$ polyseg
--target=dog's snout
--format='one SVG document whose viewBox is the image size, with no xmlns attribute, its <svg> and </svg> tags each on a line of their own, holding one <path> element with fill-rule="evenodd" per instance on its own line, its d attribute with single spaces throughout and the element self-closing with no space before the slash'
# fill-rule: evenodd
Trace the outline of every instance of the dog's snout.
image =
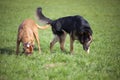
<svg viewBox="0 0 120 80">
<path fill-rule="evenodd" d="M 89 49 L 90 49 L 89 45 L 83 45 L 83 49 L 88 53 L 89 53 Z"/>
<path fill-rule="evenodd" d="M 83 48 L 86 52 L 88 50 L 88 46 L 84 45 Z"/>
<path fill-rule="evenodd" d="M 32 52 L 26 52 L 25 51 L 26 55 L 32 54 Z"/>
</svg>

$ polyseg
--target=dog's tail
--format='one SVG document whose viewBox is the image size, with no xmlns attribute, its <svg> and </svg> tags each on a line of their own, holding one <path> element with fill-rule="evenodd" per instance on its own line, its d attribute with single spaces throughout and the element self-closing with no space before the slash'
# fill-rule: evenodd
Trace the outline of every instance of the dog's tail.
<svg viewBox="0 0 120 80">
<path fill-rule="evenodd" d="M 38 17 L 40 22 L 44 24 L 49 24 L 53 21 L 51 19 L 44 16 L 42 12 L 42 8 L 40 7 L 38 7 L 36 13 L 37 13 L 37 17 Z"/>
<path fill-rule="evenodd" d="M 37 24 L 36 23 L 37 28 L 42 29 L 46 29 L 50 27 L 50 25 L 40 26 Z"/>
</svg>

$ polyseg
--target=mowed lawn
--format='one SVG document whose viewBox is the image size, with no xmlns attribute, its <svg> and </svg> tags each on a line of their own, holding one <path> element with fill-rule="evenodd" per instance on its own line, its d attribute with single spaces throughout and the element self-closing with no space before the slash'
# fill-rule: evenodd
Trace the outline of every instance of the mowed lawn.
<svg viewBox="0 0 120 80">
<path fill-rule="evenodd" d="M 0 0 L 0 80 L 120 80 L 120 0 Z M 54 36 L 53 35 L 50 28 L 49 28 L 45 30 L 39 30 L 40 44 L 42 51 L 41 55 L 38 53 L 38 49 L 37 45 L 35 45 L 35 49 L 33 54 L 30 56 L 20 55 L 16 56 L 15 52 L 16 48 L 16 42 L 18 27 L 23 20 L 29 18 L 30 18 L 36 21 L 36 23 L 41 24 L 36 20 L 35 15 L 36 8 L 40 6 L 43 8 L 43 13 L 48 17 L 52 19 L 56 19 L 60 17 L 68 16 L 73 15 L 80 15 L 82 16 L 89 21 L 90 24 L 93 31 L 93 41 L 91 45 L 91 47 L 90 54 L 87 54 L 82 48 L 81 44 L 77 41 L 75 41 L 74 46 L 74 55 L 70 55 L 69 50 L 69 36 L 67 36 L 65 47 L 67 52 L 64 52 L 60 51 L 58 42 L 53 48 L 53 53 L 50 53 L 49 48 L 50 41 L 52 40 Z M 22 44 L 20 49 L 22 53 Z"/>
</svg>

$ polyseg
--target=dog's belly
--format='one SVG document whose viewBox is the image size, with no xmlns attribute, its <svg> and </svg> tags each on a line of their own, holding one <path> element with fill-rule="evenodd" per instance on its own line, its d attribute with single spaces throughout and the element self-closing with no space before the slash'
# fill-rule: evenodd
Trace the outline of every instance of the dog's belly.
<svg viewBox="0 0 120 80">
<path fill-rule="evenodd" d="M 74 33 L 73 35 L 73 39 L 76 40 L 78 40 L 78 35 L 77 37 Z"/>
<path fill-rule="evenodd" d="M 70 35 L 72 38 L 72 39 L 77 40 L 79 39 L 78 36 L 77 36 L 75 31 L 73 32 L 71 32 Z"/>
<path fill-rule="evenodd" d="M 78 36 L 75 35 L 74 38 L 74 40 L 78 40 Z"/>
</svg>

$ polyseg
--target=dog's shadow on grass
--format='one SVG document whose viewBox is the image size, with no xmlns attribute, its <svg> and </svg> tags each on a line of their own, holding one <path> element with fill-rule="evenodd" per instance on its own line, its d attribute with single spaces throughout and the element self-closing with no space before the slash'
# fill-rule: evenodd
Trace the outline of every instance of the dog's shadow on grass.
<svg viewBox="0 0 120 80">
<path fill-rule="evenodd" d="M 11 54 L 15 53 L 15 49 L 14 51 L 13 48 L 9 47 L 4 47 L 6 48 L 0 48 L 0 54 L 7 54 L 11 55 Z"/>
</svg>

